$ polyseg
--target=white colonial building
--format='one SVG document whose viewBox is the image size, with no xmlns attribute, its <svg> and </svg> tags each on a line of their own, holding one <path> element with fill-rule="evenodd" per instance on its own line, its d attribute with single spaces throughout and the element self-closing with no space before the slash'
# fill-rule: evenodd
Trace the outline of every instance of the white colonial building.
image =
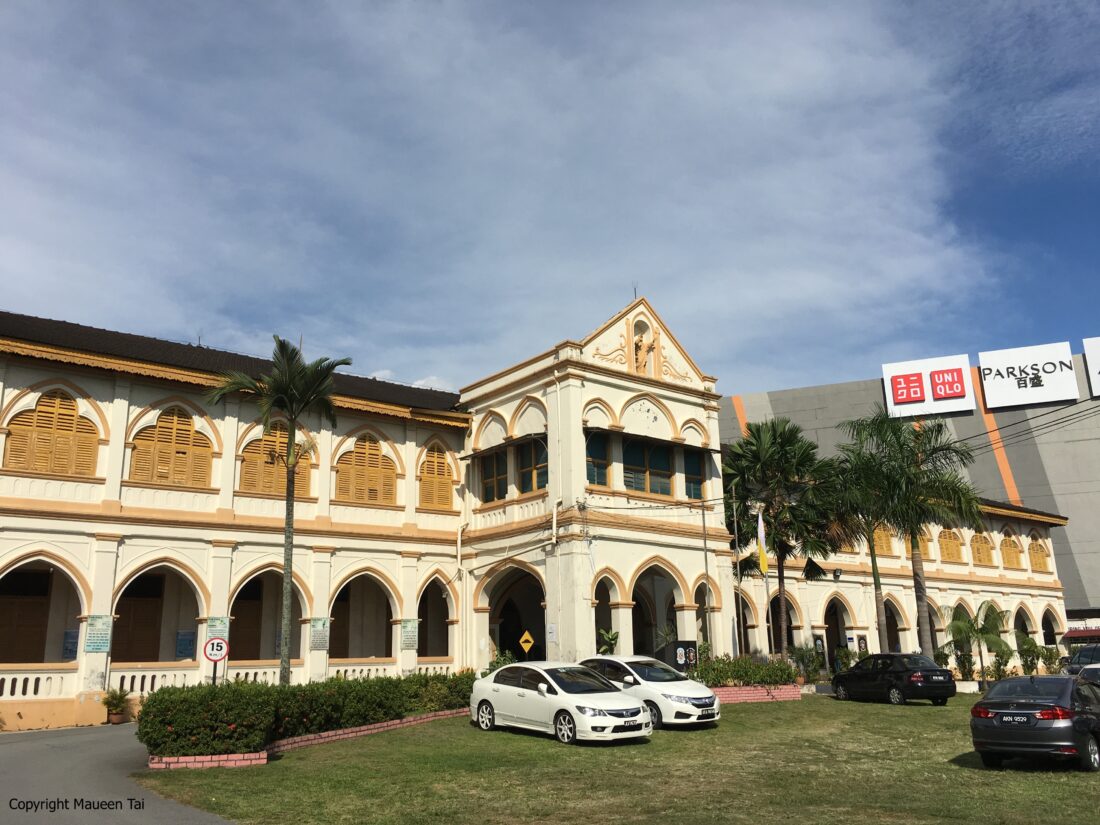
<svg viewBox="0 0 1100 825">
<path fill-rule="evenodd" d="M 296 681 L 482 667 L 499 648 L 517 651 L 524 633 L 532 637 L 531 657 L 575 659 L 595 653 L 599 628 L 619 632 L 619 651 L 654 652 L 668 635 L 708 641 L 717 653 L 768 652 L 765 582 L 755 578 L 736 586 L 722 508 L 716 380 L 702 373 L 645 300 L 640 298 L 583 341 L 568 341 L 465 388 L 459 395 L 343 375 L 337 381 L 335 428 L 317 418 L 302 425 L 314 451 L 297 478 L 293 676 Z M 278 670 L 284 478 L 270 456 L 286 443 L 285 427 L 264 434 L 253 405 L 236 398 L 211 406 L 205 394 L 227 368 L 262 373 L 266 362 L 230 353 L 0 312 L 0 718 L 7 729 L 100 722 L 99 694 L 109 685 L 139 692 L 211 679 L 213 667 L 200 653 L 208 636 L 227 636 L 231 652 L 221 676 L 274 681 Z M 1050 640 L 1065 629 L 1064 610 L 1048 535 L 1060 516 L 989 502 L 987 532 L 929 530 L 926 561 L 930 598 L 937 609 L 992 599 L 1025 631 Z M 825 563 L 833 574 L 826 582 L 805 583 L 793 569 L 789 589 L 792 640 L 877 646 L 867 555 L 857 548 Z M 884 533 L 880 545 L 891 646 L 916 648 L 911 580 L 900 542 Z"/>
</svg>

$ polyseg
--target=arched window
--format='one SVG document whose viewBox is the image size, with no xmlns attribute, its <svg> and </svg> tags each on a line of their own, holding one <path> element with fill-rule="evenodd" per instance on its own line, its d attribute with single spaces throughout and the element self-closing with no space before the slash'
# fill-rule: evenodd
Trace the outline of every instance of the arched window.
<svg viewBox="0 0 1100 825">
<path fill-rule="evenodd" d="M 971 540 L 971 548 L 975 565 L 994 566 L 993 547 L 991 540 L 983 534 L 976 534 Z"/>
<path fill-rule="evenodd" d="M 239 492 L 286 495 L 286 468 L 284 463 L 287 449 L 288 431 L 285 423 L 277 422 L 260 438 L 252 441 L 242 450 Z M 308 497 L 310 493 L 310 455 L 304 452 L 299 459 L 295 471 L 295 497 Z"/>
<path fill-rule="evenodd" d="M 1006 569 L 1018 570 L 1023 569 L 1022 549 L 1019 543 L 1011 536 L 1007 536 L 1000 542 L 1000 548 L 1003 566 Z"/>
<path fill-rule="evenodd" d="M 453 474 L 444 449 L 438 445 L 431 445 L 425 452 L 425 456 L 419 468 L 419 490 L 420 506 L 427 508 L 451 510 L 453 506 Z"/>
<path fill-rule="evenodd" d="M 932 556 L 930 546 L 930 539 L 927 531 L 922 531 L 919 537 L 919 545 L 921 558 L 925 561 L 932 561 Z M 907 558 L 912 558 L 912 548 L 911 543 L 906 537 L 903 541 L 905 545 Z"/>
<path fill-rule="evenodd" d="M 90 477 L 95 475 L 99 436 L 98 431 L 92 422 L 79 416 L 75 400 L 60 390 L 52 390 L 42 395 L 33 409 L 16 414 L 10 421 L 3 466 L 8 469 L 65 475 Z"/>
<path fill-rule="evenodd" d="M 1036 538 L 1032 538 L 1028 547 L 1028 552 L 1030 565 L 1033 572 L 1050 573 L 1049 555 L 1045 547 L 1040 540 Z"/>
<path fill-rule="evenodd" d="M 874 530 L 874 548 L 877 556 L 891 556 L 895 555 L 892 541 L 893 535 L 892 531 L 885 527 L 880 526 Z"/>
<path fill-rule="evenodd" d="M 961 545 L 961 541 L 957 533 L 951 530 L 943 530 L 939 535 L 938 541 L 941 553 L 941 559 L 945 562 L 951 562 L 960 563 L 963 561 Z"/>
<path fill-rule="evenodd" d="M 196 431 L 192 416 L 182 408 L 174 407 L 163 412 L 154 425 L 143 429 L 135 436 L 129 477 L 131 481 L 193 487 L 209 487 L 213 452 L 210 440 L 204 435 Z"/>
<path fill-rule="evenodd" d="M 394 462 L 383 454 L 380 442 L 367 435 L 363 435 L 356 440 L 353 450 L 341 455 L 336 464 L 336 500 L 356 503 L 375 504 L 396 504 L 396 470 Z"/>
</svg>

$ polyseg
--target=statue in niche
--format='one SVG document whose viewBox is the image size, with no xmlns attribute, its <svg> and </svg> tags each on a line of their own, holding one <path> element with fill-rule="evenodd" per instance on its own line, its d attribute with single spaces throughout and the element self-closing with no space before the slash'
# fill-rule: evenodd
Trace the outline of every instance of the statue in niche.
<svg viewBox="0 0 1100 825">
<path fill-rule="evenodd" d="M 633 344 L 635 372 L 644 375 L 650 375 L 650 357 L 655 347 L 649 328 L 644 322 L 640 321 L 634 324 L 635 335 Z"/>
</svg>

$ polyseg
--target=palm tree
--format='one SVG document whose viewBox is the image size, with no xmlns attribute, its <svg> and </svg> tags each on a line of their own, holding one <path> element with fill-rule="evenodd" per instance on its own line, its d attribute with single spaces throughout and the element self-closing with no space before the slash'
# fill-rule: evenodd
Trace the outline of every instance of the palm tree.
<svg viewBox="0 0 1100 825">
<path fill-rule="evenodd" d="M 960 470 L 973 462 L 973 454 L 969 444 L 953 439 L 943 419 L 931 419 L 910 423 L 892 416 L 879 404 L 870 416 L 843 424 L 857 443 L 863 444 L 880 466 L 882 489 L 878 490 L 885 521 L 910 542 L 919 639 L 922 653 L 930 657 L 933 653 L 923 561 L 920 551 L 920 536 L 926 524 L 935 523 L 948 527 L 966 526 L 980 530 L 982 525 L 979 499 L 975 488 L 960 475 Z"/>
<path fill-rule="evenodd" d="M 220 378 L 220 383 L 208 393 L 209 403 L 218 403 L 228 395 L 237 392 L 252 398 L 258 407 L 265 432 L 269 432 L 277 418 L 285 422 L 287 433 L 286 454 L 278 457 L 284 465 L 286 473 L 283 580 L 281 618 L 280 684 L 287 685 L 290 681 L 290 671 L 294 518 L 295 472 L 298 461 L 310 453 L 310 445 L 296 443 L 297 425 L 306 415 L 315 412 L 325 418 L 335 428 L 336 418 L 331 399 L 334 389 L 334 373 L 337 367 L 351 365 L 351 359 L 319 359 L 306 364 L 299 347 L 275 335 L 271 372 L 257 379 L 238 371 L 225 372 Z"/>
<path fill-rule="evenodd" d="M 790 559 L 799 556 L 805 560 L 803 575 L 806 580 L 821 578 L 825 572 L 816 561 L 836 551 L 849 537 L 835 518 L 841 480 L 836 460 L 818 458 L 816 445 L 802 434 L 801 428 L 785 418 L 748 423 L 746 437 L 727 448 L 724 470 L 728 495 L 737 503 L 727 507 L 727 512 L 737 511 L 741 536 L 756 536 L 756 512 L 763 514 L 768 552 L 776 558 L 779 609 L 778 626 L 779 651 L 785 658 L 787 649 L 786 566 Z"/>
<path fill-rule="evenodd" d="M 949 646 L 957 652 L 966 652 L 976 646 L 979 654 L 979 671 L 980 689 L 985 690 L 985 671 L 983 646 L 992 653 L 1007 656 L 1011 654 L 1011 647 L 1001 638 L 1006 626 L 1008 611 L 998 611 L 990 600 L 986 600 L 980 604 L 973 618 L 960 603 L 952 610 L 944 607 L 944 619 L 947 626 L 946 631 L 949 641 L 945 647 Z"/>
</svg>

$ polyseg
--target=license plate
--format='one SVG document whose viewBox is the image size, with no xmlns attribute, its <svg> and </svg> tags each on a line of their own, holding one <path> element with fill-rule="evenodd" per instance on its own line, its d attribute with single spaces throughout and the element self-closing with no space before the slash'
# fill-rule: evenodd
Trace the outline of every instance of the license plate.
<svg viewBox="0 0 1100 825">
<path fill-rule="evenodd" d="M 934 675 L 930 678 L 934 681 L 946 681 L 946 676 L 942 675 Z"/>
<path fill-rule="evenodd" d="M 1002 714 L 999 719 L 1002 724 L 1019 725 L 1025 725 L 1031 723 L 1031 717 L 1027 715 Z"/>
<path fill-rule="evenodd" d="M 639 727 L 641 724 L 641 722 L 637 720 L 627 720 L 622 724 L 626 727 Z"/>
<path fill-rule="evenodd" d="M 711 708 L 712 709 L 703 709 L 700 713 L 700 717 L 711 717 L 715 715 L 715 709 Z"/>
</svg>

